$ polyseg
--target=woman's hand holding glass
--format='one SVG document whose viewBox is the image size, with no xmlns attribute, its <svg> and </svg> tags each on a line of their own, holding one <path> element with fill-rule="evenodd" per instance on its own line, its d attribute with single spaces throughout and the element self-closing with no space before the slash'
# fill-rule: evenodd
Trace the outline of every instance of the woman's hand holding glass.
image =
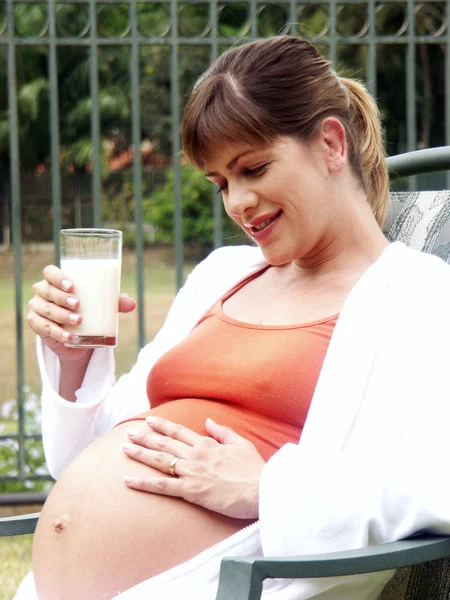
<svg viewBox="0 0 450 600">
<path fill-rule="evenodd" d="M 91 354 L 92 348 L 68 348 L 64 344 L 70 340 L 73 334 L 65 329 L 65 326 L 75 326 L 81 324 L 81 316 L 75 312 L 79 306 L 79 299 L 72 294 L 73 284 L 57 266 L 49 265 L 43 271 L 44 279 L 32 286 L 33 297 L 29 302 L 27 320 L 30 327 L 60 359 L 66 362 L 76 362 Z M 126 294 L 121 294 L 119 302 L 119 312 L 127 313 L 133 311 L 136 305 L 135 301 Z"/>
<path fill-rule="evenodd" d="M 150 430 L 144 433 L 130 430 L 128 434 L 131 443 L 124 444 L 124 452 L 132 459 L 157 469 L 166 475 L 171 473 L 174 477 L 150 477 L 144 478 L 126 477 L 125 482 L 129 487 L 138 490 L 182 498 L 189 502 L 230 517 L 245 519 L 257 519 L 259 512 L 259 481 L 265 462 L 253 444 L 230 429 L 207 419 L 206 428 L 209 436 L 203 436 L 185 427 L 158 417 L 147 417 Z"/>
</svg>

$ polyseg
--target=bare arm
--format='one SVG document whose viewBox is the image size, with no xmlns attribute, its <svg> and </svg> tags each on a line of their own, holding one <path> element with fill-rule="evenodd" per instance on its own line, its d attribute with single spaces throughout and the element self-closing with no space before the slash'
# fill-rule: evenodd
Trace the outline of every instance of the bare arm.
<svg viewBox="0 0 450 600">
<path fill-rule="evenodd" d="M 81 387 L 93 350 L 89 350 L 89 353 L 84 353 L 77 362 L 61 362 L 61 367 L 60 388 L 59 392 L 60 396 L 69 401 L 74 402 L 76 401 L 75 392 Z"/>
</svg>

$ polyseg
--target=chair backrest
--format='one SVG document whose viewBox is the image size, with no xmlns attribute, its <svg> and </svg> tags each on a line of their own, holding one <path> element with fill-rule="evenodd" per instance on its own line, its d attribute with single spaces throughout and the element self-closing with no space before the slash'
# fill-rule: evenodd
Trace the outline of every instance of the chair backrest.
<svg viewBox="0 0 450 600">
<path fill-rule="evenodd" d="M 450 191 L 405 192 L 391 193 L 391 207 L 385 224 L 383 228 L 385 234 L 389 241 L 401 241 L 413 248 L 429 253 L 433 253 L 447 262 L 450 262 Z"/>
<path fill-rule="evenodd" d="M 399 192 L 391 194 L 392 205 L 383 230 L 389 241 L 401 241 L 412 248 L 437 255 L 450 264 L 450 191 L 428 192 Z M 379 600 L 448 600 L 450 596 L 450 557 L 399 569 L 392 580 L 386 585 Z"/>
<path fill-rule="evenodd" d="M 446 557 L 441 559 L 403 568 L 397 570 L 394 576 L 385 587 L 379 599 L 380 600 L 447 600 L 450 596 L 450 558 Z"/>
</svg>

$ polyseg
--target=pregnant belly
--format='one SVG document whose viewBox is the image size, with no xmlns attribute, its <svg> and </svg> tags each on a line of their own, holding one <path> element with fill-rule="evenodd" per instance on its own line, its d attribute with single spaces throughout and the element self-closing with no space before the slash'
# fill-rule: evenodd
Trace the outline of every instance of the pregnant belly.
<svg viewBox="0 0 450 600">
<path fill-rule="evenodd" d="M 250 521 L 231 519 L 178 499 L 135 491 L 126 487 L 123 481 L 125 475 L 161 475 L 161 473 L 133 461 L 123 454 L 122 445 L 127 439 L 127 429 L 147 429 L 145 422 L 137 420 L 121 424 L 95 441 L 69 466 L 54 487 L 43 508 L 36 531 L 33 550 L 33 567 L 39 600 L 92 600 L 109 599 L 132 586 L 191 558 L 208 547 L 215 544 L 248 525 Z"/>
</svg>

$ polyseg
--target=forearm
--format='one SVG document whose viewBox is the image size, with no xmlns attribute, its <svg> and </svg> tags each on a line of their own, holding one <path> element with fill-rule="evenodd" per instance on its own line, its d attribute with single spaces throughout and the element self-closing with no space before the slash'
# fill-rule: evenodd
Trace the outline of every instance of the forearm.
<svg viewBox="0 0 450 600">
<path fill-rule="evenodd" d="M 61 362 L 60 366 L 61 370 L 60 377 L 60 386 L 59 393 L 61 397 L 71 402 L 76 402 L 76 397 L 75 392 L 81 387 L 93 350 L 92 349 L 76 362 Z"/>
</svg>

